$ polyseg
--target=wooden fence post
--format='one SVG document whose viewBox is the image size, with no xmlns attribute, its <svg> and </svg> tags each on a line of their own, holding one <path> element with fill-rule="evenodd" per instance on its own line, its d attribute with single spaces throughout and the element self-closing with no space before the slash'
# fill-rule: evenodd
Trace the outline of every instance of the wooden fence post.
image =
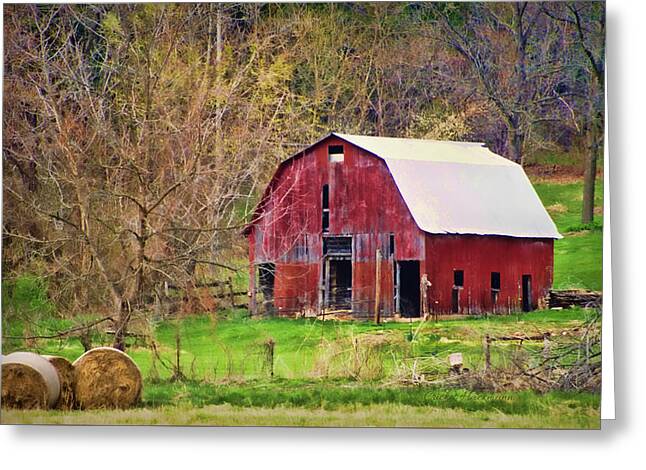
<svg viewBox="0 0 646 470">
<path fill-rule="evenodd" d="M 544 345 L 543 350 L 543 363 L 544 371 L 546 372 L 550 369 L 548 362 L 550 358 L 551 348 L 551 332 L 546 332 L 543 336 L 543 341 Z"/>
<path fill-rule="evenodd" d="M 229 294 L 231 306 L 232 309 L 236 308 L 235 307 L 235 296 L 233 286 L 232 278 L 230 276 L 227 283 L 229 288 Z"/>
<path fill-rule="evenodd" d="M 264 343 L 265 351 L 265 364 L 269 371 L 270 378 L 274 378 L 274 356 L 275 342 L 271 337 Z"/>
<path fill-rule="evenodd" d="M 485 360 L 485 372 L 489 371 L 491 364 L 490 349 L 491 339 L 489 335 L 490 334 L 486 334 L 483 340 L 483 344 Z"/>
<path fill-rule="evenodd" d="M 176 359 L 175 370 L 173 374 L 172 381 L 179 381 L 185 379 L 181 369 L 180 355 L 181 351 L 181 342 L 180 327 L 178 322 L 176 325 L 175 337 L 176 349 Z"/>
<path fill-rule="evenodd" d="M 376 251 L 376 268 L 375 291 L 375 305 L 374 320 L 376 324 L 380 324 L 380 293 L 381 271 L 381 252 L 378 248 Z"/>
</svg>

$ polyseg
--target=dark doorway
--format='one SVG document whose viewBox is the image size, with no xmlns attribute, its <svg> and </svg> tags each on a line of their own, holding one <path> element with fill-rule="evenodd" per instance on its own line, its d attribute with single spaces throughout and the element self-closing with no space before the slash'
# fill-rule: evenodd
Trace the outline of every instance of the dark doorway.
<svg viewBox="0 0 646 470">
<path fill-rule="evenodd" d="M 459 305 L 460 289 L 457 287 L 453 287 L 452 292 L 452 313 L 459 313 Z"/>
<path fill-rule="evenodd" d="M 262 295 L 262 305 L 265 312 L 269 314 L 273 313 L 274 309 L 274 302 L 275 270 L 275 263 L 263 263 L 258 266 L 258 278 L 259 290 Z"/>
<path fill-rule="evenodd" d="M 454 281 L 452 291 L 452 313 L 459 313 L 460 307 L 460 292 L 464 286 L 464 270 L 454 270 L 453 273 Z"/>
<path fill-rule="evenodd" d="M 532 310 L 531 285 L 531 275 L 522 275 L 522 307 L 523 311 L 527 312 Z"/>
<path fill-rule="evenodd" d="M 329 262 L 329 289 L 328 306 L 340 309 L 351 309 L 352 293 L 352 263 L 350 259 L 331 259 Z"/>
<path fill-rule="evenodd" d="M 408 318 L 420 316 L 420 272 L 419 261 L 398 261 L 400 271 L 399 275 L 400 307 L 401 316 Z"/>
</svg>

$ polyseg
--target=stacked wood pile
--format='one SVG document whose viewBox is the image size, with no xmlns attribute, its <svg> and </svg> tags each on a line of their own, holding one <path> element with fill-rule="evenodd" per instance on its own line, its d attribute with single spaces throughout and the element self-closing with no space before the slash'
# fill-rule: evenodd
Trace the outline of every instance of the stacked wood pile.
<svg viewBox="0 0 646 470">
<path fill-rule="evenodd" d="M 581 307 L 585 308 L 600 307 L 602 302 L 602 293 L 597 291 L 579 290 L 552 290 L 549 295 L 548 302 L 550 308 L 562 308 Z"/>
<path fill-rule="evenodd" d="M 112 348 L 100 347 L 86 352 L 72 364 L 65 358 L 53 356 L 42 356 L 29 352 L 16 352 L 2 357 L 2 388 L 1 405 L 5 408 L 36 409 L 49 409 L 54 408 L 66 410 L 74 408 L 86 409 L 101 408 L 129 408 L 139 401 L 142 389 L 142 381 L 141 372 L 131 358 L 121 351 Z"/>
</svg>

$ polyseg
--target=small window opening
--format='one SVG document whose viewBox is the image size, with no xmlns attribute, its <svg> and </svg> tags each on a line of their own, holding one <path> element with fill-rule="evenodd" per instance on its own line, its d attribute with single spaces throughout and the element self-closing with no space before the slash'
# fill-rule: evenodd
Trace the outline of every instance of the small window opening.
<svg viewBox="0 0 646 470">
<path fill-rule="evenodd" d="M 462 288 L 464 285 L 464 274 L 463 270 L 454 270 L 454 287 Z"/>
<path fill-rule="evenodd" d="M 329 206 L 329 185 L 325 184 L 322 189 L 322 232 L 329 232 L 330 213 Z"/>
<path fill-rule="evenodd" d="M 322 206 L 324 210 L 329 208 L 329 185 L 325 184 L 324 186 L 323 184 L 322 195 Z"/>
<path fill-rule="evenodd" d="M 499 291 L 501 287 L 500 273 L 498 272 L 491 272 L 491 289 L 497 291 Z"/>
<path fill-rule="evenodd" d="M 322 231 L 327 233 L 328 231 L 329 233 L 329 210 L 324 210 L 322 217 Z"/>
<path fill-rule="evenodd" d="M 344 149 L 343 145 L 328 145 L 328 156 L 330 162 L 344 162 Z"/>
<path fill-rule="evenodd" d="M 389 256 L 395 257 L 394 256 L 395 246 L 395 239 L 394 234 L 390 234 L 389 239 Z"/>
</svg>

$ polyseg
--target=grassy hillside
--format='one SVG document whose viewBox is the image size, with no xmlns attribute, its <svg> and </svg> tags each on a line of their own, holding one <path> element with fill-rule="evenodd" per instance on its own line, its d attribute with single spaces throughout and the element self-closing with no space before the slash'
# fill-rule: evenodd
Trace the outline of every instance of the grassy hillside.
<svg viewBox="0 0 646 470">
<path fill-rule="evenodd" d="M 582 193 L 583 187 L 582 182 L 559 183 L 555 182 L 537 182 L 533 185 L 564 238 L 555 242 L 555 249 L 554 288 L 558 289 L 575 288 L 602 290 L 602 232 L 603 182 L 598 180 L 595 193 L 595 220 L 591 226 L 581 226 Z"/>
</svg>

